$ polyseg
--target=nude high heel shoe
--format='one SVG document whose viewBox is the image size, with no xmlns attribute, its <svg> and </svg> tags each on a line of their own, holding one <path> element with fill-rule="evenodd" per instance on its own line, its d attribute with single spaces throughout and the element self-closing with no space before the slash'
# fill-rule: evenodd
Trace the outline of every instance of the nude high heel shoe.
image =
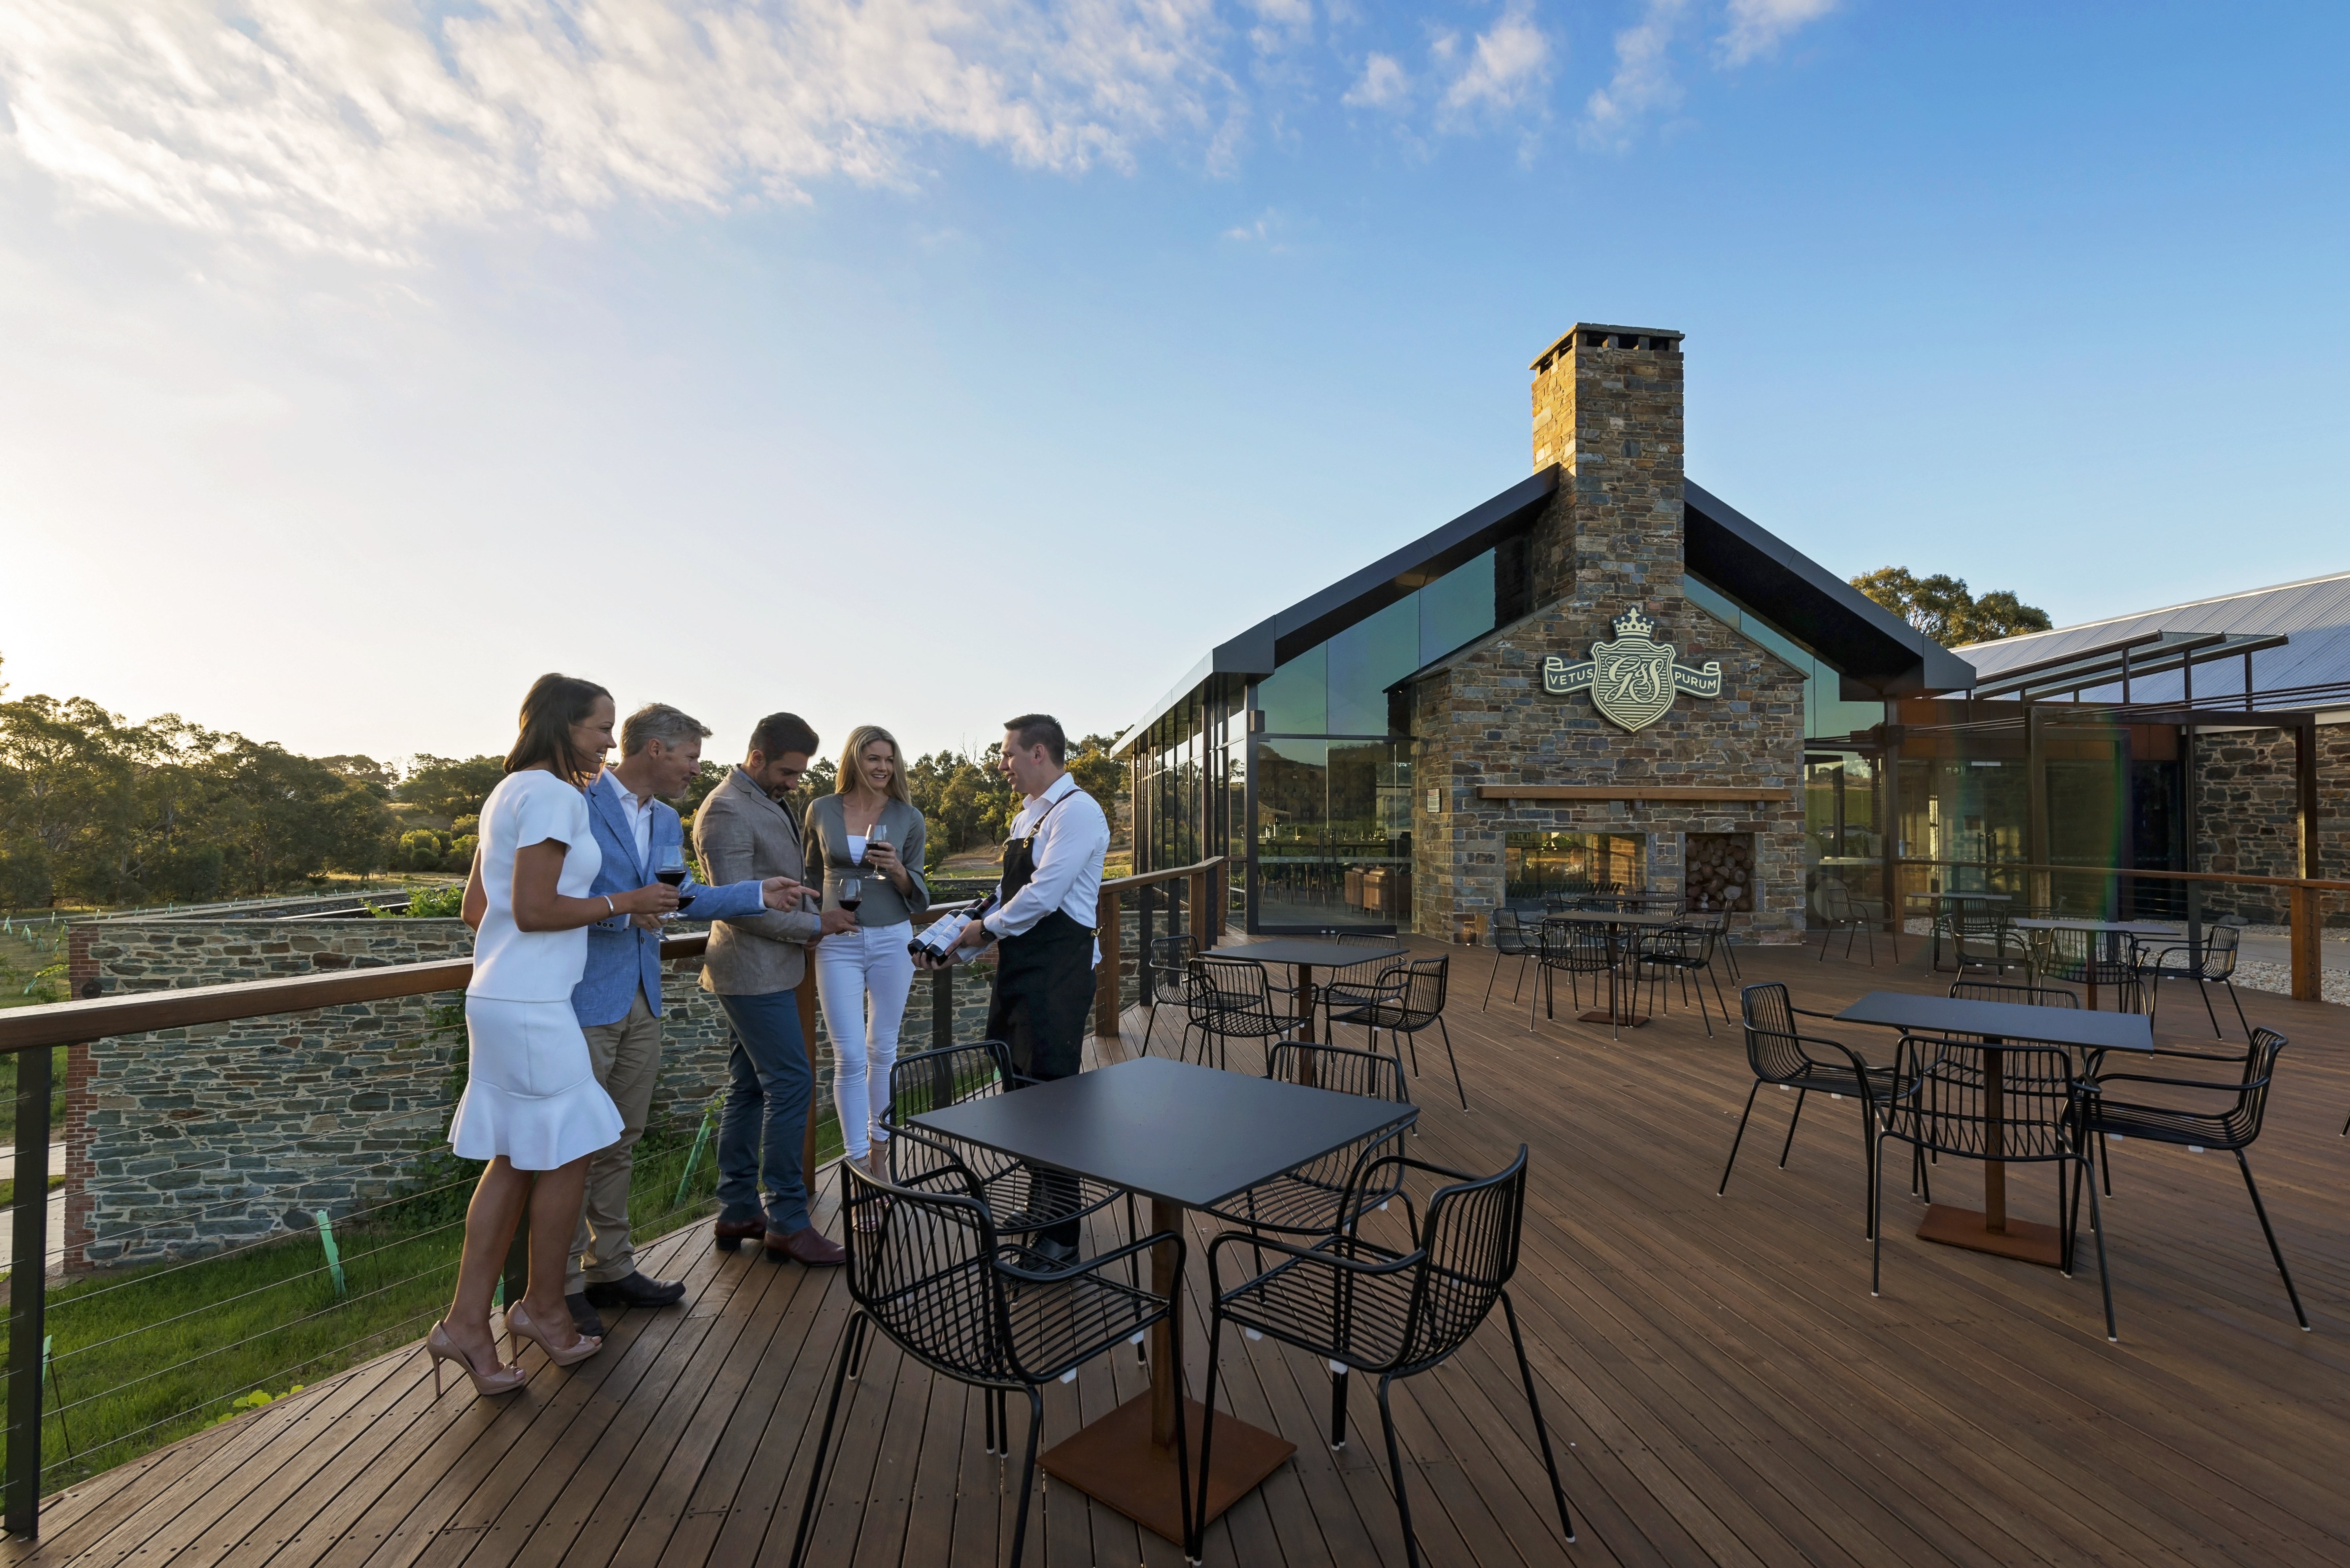
<svg viewBox="0 0 2350 1568">
<path fill-rule="evenodd" d="M 442 1363 L 452 1361 L 458 1364 L 471 1379 L 479 1396 L 492 1396 L 511 1392 L 522 1387 L 526 1376 L 519 1367 L 502 1365 L 497 1372 L 485 1375 L 475 1368 L 465 1353 L 450 1338 L 442 1325 L 436 1324 L 424 1343 L 434 1370 L 436 1400 L 442 1392 Z"/>
<path fill-rule="evenodd" d="M 595 1355 L 601 1347 L 601 1336 L 579 1335 L 573 1345 L 559 1348 L 550 1343 L 542 1328 L 527 1317 L 519 1301 L 506 1308 L 507 1326 L 510 1336 L 528 1339 L 539 1345 L 553 1364 L 559 1366 L 573 1366 Z"/>
</svg>

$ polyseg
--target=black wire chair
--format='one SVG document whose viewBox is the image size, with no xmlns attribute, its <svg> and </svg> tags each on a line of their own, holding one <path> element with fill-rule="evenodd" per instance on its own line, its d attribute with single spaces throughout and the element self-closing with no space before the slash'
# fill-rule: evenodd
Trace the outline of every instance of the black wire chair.
<svg viewBox="0 0 2350 1568">
<path fill-rule="evenodd" d="M 1128 1235 L 1135 1233 L 1133 1197 L 1124 1189 L 1056 1171 L 1036 1168 L 1015 1158 L 911 1126 L 910 1118 L 919 1114 L 1012 1091 L 1036 1082 L 1014 1072 L 1004 1043 L 987 1041 L 911 1054 L 899 1058 L 891 1069 L 889 1105 L 881 1120 L 892 1131 L 884 1147 L 891 1180 L 903 1184 L 931 1181 L 940 1168 L 950 1166 L 965 1172 L 1000 1234 L 1024 1237 L 1076 1222 L 1124 1197 Z"/>
<path fill-rule="evenodd" d="M 1971 1040 L 1904 1033 L 1898 1046 L 1892 1085 L 1880 1099 L 1876 1161 L 1881 1172 L 1882 1144 L 1887 1137 L 1911 1144 L 1916 1155 L 2055 1165 L 2060 1225 L 2059 1271 L 2069 1279 L 2074 1272 L 2079 1174 L 2095 1161 L 2082 1135 L 2080 1084 L 2064 1048 L 2008 1042 L 1993 1046 Z M 2089 1196 L 2109 1341 L 2116 1339 L 2102 1228 L 2094 1179 Z M 1881 1202 L 1878 1181 L 1872 1179 L 1872 1296 L 1881 1293 Z M 1997 1051 L 2002 1058 L 1995 1094 L 1987 1054 Z M 1930 1203 L 1930 1180 L 1922 1166 L 1912 1165 Z M 2065 1166 L 2074 1167 L 2074 1179 L 2068 1193 Z"/>
<path fill-rule="evenodd" d="M 1196 954 L 1196 943 L 1191 934 L 1178 933 L 1152 938 L 1146 945 L 1145 961 L 1148 992 L 1146 1002 L 1146 1030 L 1140 1044 L 1140 1054 L 1149 1054 L 1157 1008 L 1163 997 L 1181 1008 L 1188 1001 L 1191 980 L 1190 961 Z"/>
<path fill-rule="evenodd" d="M 2225 1037 L 2206 988 L 2214 983 L 2225 986 L 2248 1042 L 2254 1038 L 2231 981 L 2241 952 L 2241 929 L 2220 924 L 2208 929 L 2199 953 L 2191 944 L 2165 945 L 2138 944 L 2134 951 L 2136 978 L 2147 992 L 2149 1023 L 2158 1007 L 2158 982 L 2163 980 L 2186 980 L 2196 983 L 2218 1037 Z"/>
<path fill-rule="evenodd" d="M 1324 1019 L 1323 1037 L 1328 1038 L 1327 1025 L 1335 1013 L 1372 1005 L 1381 999 L 1380 984 L 1393 961 L 1388 955 L 1398 944 L 1390 938 L 1364 932 L 1324 932 L 1326 938 L 1341 945 L 1372 947 L 1383 950 L 1381 956 L 1331 969 L 1316 990 L 1315 1002 Z"/>
<path fill-rule="evenodd" d="M 2083 1081 L 2082 1127 L 2101 1138 L 2137 1138 L 2186 1147 L 2194 1153 L 2217 1148 L 2234 1153 L 2251 1202 L 2302 1330 L 2311 1328 L 2256 1186 L 2244 1151 L 2260 1137 L 2277 1057 L 2290 1042 L 2276 1031 L 2264 1027 L 2256 1031 L 2242 1059 L 2242 1078 L 2234 1083 L 2131 1074 L 2093 1074 Z M 2140 1103 L 2137 1097 L 2147 1088 L 2184 1091 L 2187 1098 L 2202 1100 L 2203 1107 Z M 2111 1090 L 2121 1085 L 2140 1085 L 2125 1091 L 2132 1099 L 2116 1099 Z M 2161 1055 L 2189 1055 L 2192 1054 L 2163 1052 Z"/>
<path fill-rule="evenodd" d="M 1189 1060 L 1190 1042 L 1195 1029 L 1201 1036 L 1200 1064 L 1206 1066 L 1211 1043 L 1219 1068 L 1228 1067 L 1227 1041 L 1236 1037 L 1271 1042 L 1289 1032 L 1290 1023 L 1274 1014 L 1270 986 L 1263 965 L 1251 960 L 1199 956 L 1190 961 L 1190 988 L 1185 1002 L 1187 1020 L 1178 1060 Z"/>
<path fill-rule="evenodd" d="M 1968 967 L 1991 967 L 2002 977 L 2011 961 L 2029 970 L 2031 950 L 2023 933 L 2012 927 L 2009 909 L 1991 898 L 1970 898 L 1960 895 L 1949 905 L 1945 918 L 1953 943 L 1956 970 L 1963 972 Z M 1990 956 L 1986 963 L 1977 963 L 1969 958 L 1970 943 L 1988 944 Z M 1939 961 L 1939 940 L 1935 952 Z"/>
<path fill-rule="evenodd" d="M 1158 1232 L 1067 1269 L 1003 1241 L 975 1181 L 955 1163 L 943 1163 L 907 1184 L 882 1183 L 847 1160 L 839 1165 L 847 1253 L 846 1275 L 854 1308 L 846 1325 L 790 1561 L 793 1568 L 804 1563 L 825 1481 L 825 1464 L 846 1381 L 858 1375 L 868 1324 L 930 1370 L 983 1390 L 989 1452 L 1010 1453 L 1005 1395 L 1024 1391 L 1032 1407 L 1009 1561 L 1022 1562 L 1043 1413 L 1041 1387 L 1172 1316 L 1178 1302 L 1110 1278 L 1108 1267 L 1159 1244 L 1174 1247 L 1175 1278 L 1180 1279 L 1185 1241 L 1178 1231 Z M 1183 1530 L 1191 1538 L 1190 1472 L 1180 1398 L 1176 1445 Z"/>
<path fill-rule="evenodd" d="M 1490 933 L 1495 956 L 1487 991 L 1480 1011 L 1487 1010 L 1499 970 L 1505 959 L 1515 958 L 1519 961 L 1519 970 L 1512 999 L 1513 1006 L 1522 990 L 1525 962 L 1539 956 L 1539 930 L 1531 943 L 1517 911 L 1502 907 L 1494 910 L 1491 919 Z"/>
<path fill-rule="evenodd" d="M 1712 978 L 1716 1002 L 1721 1006 L 1727 1026 L 1727 1006 L 1713 971 L 1720 933 L 1709 926 L 1679 926 L 1649 934 L 1639 944 L 1635 955 L 1636 974 L 1647 973 L 1652 1011 L 1660 987 L 1668 973 L 1679 978 L 1685 1006 L 1688 1002 L 1691 977 L 1699 977 L 1695 992 L 1709 1039 L 1713 1035 L 1705 1000 L 1704 981 Z"/>
<path fill-rule="evenodd" d="M 1856 1049 L 1826 1035 L 1803 1033 L 1795 1018 L 1822 1018 L 1829 1015 L 1793 1008 L 1784 983 L 1762 982 L 1742 988 L 1742 1012 L 1747 1053 L 1754 1078 L 1716 1195 L 1724 1196 L 1759 1089 L 1768 1083 L 1797 1096 L 1778 1166 L 1784 1169 L 1808 1093 L 1824 1091 L 1835 1100 L 1849 1096 L 1860 1102 L 1866 1190 L 1863 1214 L 1873 1233 L 1876 1179 L 1874 1140 L 1879 1105 L 1894 1085 L 1890 1068 L 1872 1068 Z"/>
<path fill-rule="evenodd" d="M 1813 901 L 1814 913 L 1822 921 L 1822 944 L 1816 961 L 1823 961 L 1836 929 L 1846 931 L 1846 959 L 1850 957 L 1856 938 L 1865 933 L 1868 937 L 1867 954 L 1869 963 L 1874 966 L 1874 934 L 1879 916 L 1872 919 L 1839 879 L 1828 877 L 1820 883 Z"/>
<path fill-rule="evenodd" d="M 2133 950 L 2126 947 L 2116 947 L 2108 933 L 2064 927 L 2031 932 L 2032 971 L 2036 977 L 2087 986 L 2114 987 L 2123 1011 L 2138 1012 L 2144 1002 L 2141 978 Z"/>
<path fill-rule="evenodd" d="M 1372 1210 L 1383 1207 L 1400 1190 L 1401 1172 L 1397 1170 L 1395 1182 L 1380 1191 L 1363 1188 L 1360 1179 L 1366 1162 L 1401 1151 L 1409 1122 L 1390 1130 L 1361 1139 L 1251 1188 L 1204 1210 L 1221 1220 L 1264 1233 L 1313 1237 L 1330 1235 L 1350 1227 L 1358 1215 L 1350 1203 Z M 1394 1054 L 1284 1040 L 1270 1048 L 1265 1077 L 1411 1106 L 1400 1061 Z"/>
<path fill-rule="evenodd" d="M 1554 974 L 1563 971 L 1569 976 L 1571 1006 L 1580 1006 L 1579 977 L 1586 974 L 1594 976 L 1596 995 L 1600 978 L 1609 974 L 1620 959 L 1606 928 L 1595 921 L 1545 921 L 1539 933 L 1536 958 L 1539 968 L 1537 993 L 1529 1001 L 1529 1033 L 1535 1028 L 1534 1008 L 1540 1005 L 1545 1016 L 1555 1019 Z"/>
<path fill-rule="evenodd" d="M 1279 1243 L 1242 1231 L 1222 1234 L 1208 1248 L 1213 1301 L 1201 1456 L 1202 1481 L 1209 1473 L 1216 1417 L 1214 1386 L 1225 1324 L 1311 1352 L 1334 1368 L 1331 1446 L 1344 1449 L 1348 1378 L 1355 1371 L 1378 1376 L 1377 1394 L 1409 1565 L 1417 1568 L 1419 1559 L 1389 1400 L 1391 1384 L 1444 1363 L 1471 1337 L 1499 1300 L 1503 1309 L 1566 1541 L 1575 1537 L 1508 1286 L 1518 1264 L 1528 1157 L 1523 1144 L 1510 1167 L 1483 1178 L 1391 1155 L 1366 1166 L 1361 1178 L 1367 1188 L 1384 1187 L 1390 1179 L 1379 1167 L 1393 1164 L 1445 1183 L 1428 1199 L 1424 1219 L 1411 1226 L 1411 1251 L 1402 1252 L 1362 1239 L 1355 1226 L 1308 1247 Z M 1274 1265 L 1225 1290 L 1221 1267 L 1224 1249 L 1232 1244 L 1284 1254 Z M 1188 1553 L 1196 1563 L 1200 1546 L 1195 1537 Z"/>
<path fill-rule="evenodd" d="M 2033 985 L 2014 985 L 1996 981 L 1959 980 L 1950 983 L 1947 993 L 1950 998 L 2066 1008 L 2079 1010 L 2081 1003 L 2079 996 L 2071 992 Z"/>
<path fill-rule="evenodd" d="M 1389 966 L 1382 974 L 1369 1003 L 1331 1017 L 1329 1023 L 1365 1026 L 1374 1050 L 1381 1029 L 1403 1036 L 1410 1046 L 1413 1075 L 1420 1072 L 1417 1055 L 1417 1033 L 1435 1026 L 1445 1044 L 1463 1110 L 1469 1108 L 1457 1061 L 1442 1015 L 1448 993 L 1450 955 Z"/>
<path fill-rule="evenodd" d="M 1734 984 L 1742 983 L 1742 973 L 1739 965 L 1735 943 L 1731 940 L 1729 924 L 1729 911 L 1725 909 L 1700 910 L 1685 915 L 1681 923 L 1688 929 L 1711 931 L 1715 934 L 1718 952 L 1728 969 Z"/>
</svg>

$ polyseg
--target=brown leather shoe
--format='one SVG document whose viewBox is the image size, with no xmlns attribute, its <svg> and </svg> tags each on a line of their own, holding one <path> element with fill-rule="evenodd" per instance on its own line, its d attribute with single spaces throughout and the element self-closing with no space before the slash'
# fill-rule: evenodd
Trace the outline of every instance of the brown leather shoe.
<svg viewBox="0 0 2350 1568">
<path fill-rule="evenodd" d="M 847 1255 L 845 1249 L 811 1226 L 785 1235 L 773 1231 L 765 1231 L 764 1246 L 769 1256 L 779 1259 L 787 1258 L 809 1267 L 830 1267 L 844 1264 Z"/>
<path fill-rule="evenodd" d="M 722 1251 L 735 1251 L 743 1240 L 759 1238 L 767 1233 L 765 1220 L 764 1217 L 743 1221 L 718 1220 L 712 1228 L 715 1246 Z"/>
</svg>

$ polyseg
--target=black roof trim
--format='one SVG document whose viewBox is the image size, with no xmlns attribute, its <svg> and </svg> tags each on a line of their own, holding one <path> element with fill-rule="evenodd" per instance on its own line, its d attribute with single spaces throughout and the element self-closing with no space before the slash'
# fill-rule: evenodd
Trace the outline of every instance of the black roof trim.
<svg viewBox="0 0 2350 1568">
<path fill-rule="evenodd" d="M 1753 607 L 1779 629 L 1808 647 L 1846 676 L 1885 696 L 1922 694 L 1967 689 L 1977 680 L 1972 666 L 1703 488 L 1685 480 L 1685 566 L 1690 572 Z"/>
</svg>

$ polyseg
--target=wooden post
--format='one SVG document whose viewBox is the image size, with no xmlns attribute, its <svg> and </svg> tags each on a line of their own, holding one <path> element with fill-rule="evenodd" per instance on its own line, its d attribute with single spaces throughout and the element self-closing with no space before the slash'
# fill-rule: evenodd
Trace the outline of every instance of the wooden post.
<svg viewBox="0 0 2350 1568">
<path fill-rule="evenodd" d="M 2290 890 L 2291 903 L 2290 947 L 2291 960 L 2291 994 L 2294 1000 L 2323 1001 L 2320 910 L 2321 892 L 2315 888 L 2297 886 Z"/>
<path fill-rule="evenodd" d="M 795 996 L 804 1044 L 810 1073 L 811 1091 L 804 1131 L 802 1168 L 813 1220 L 813 1212 L 818 1195 L 816 1185 L 816 1133 L 820 1096 L 816 1086 L 816 1053 L 815 1041 L 818 998 L 812 956 L 805 963 L 803 978 L 796 988 Z"/>
<path fill-rule="evenodd" d="M 17 1052 L 16 1146 L 13 1210 L 13 1261 L 10 1271 L 7 1455 L 5 1482 L 5 1522 L 7 1532 L 29 1540 L 37 1533 L 42 1468 L 43 1385 L 51 1051 L 45 1045 Z"/>
<path fill-rule="evenodd" d="M 2321 894 L 2315 888 L 2297 887 L 2292 889 L 2290 938 L 2292 996 L 2296 1000 L 2322 1002 Z M 2295 724 L 2296 757 L 2296 801 L 2299 833 L 2298 877 L 2314 880 L 2322 877 L 2318 827 L 2317 735 L 2314 715 L 2301 718 Z"/>
<path fill-rule="evenodd" d="M 1119 918 L 1120 896 L 1117 891 L 1104 889 L 1097 905 L 1097 940 L 1101 950 L 1101 961 L 1097 970 L 1097 991 L 1095 1012 L 1095 1033 L 1098 1041 L 1106 1042 L 1119 1036 L 1122 950 Z"/>
<path fill-rule="evenodd" d="M 1211 902 L 1212 870 L 1194 873 L 1188 880 L 1188 895 L 1191 906 L 1191 928 L 1196 951 L 1204 952 L 1214 946 L 1220 925 L 1211 912 L 1215 907 Z"/>
</svg>

